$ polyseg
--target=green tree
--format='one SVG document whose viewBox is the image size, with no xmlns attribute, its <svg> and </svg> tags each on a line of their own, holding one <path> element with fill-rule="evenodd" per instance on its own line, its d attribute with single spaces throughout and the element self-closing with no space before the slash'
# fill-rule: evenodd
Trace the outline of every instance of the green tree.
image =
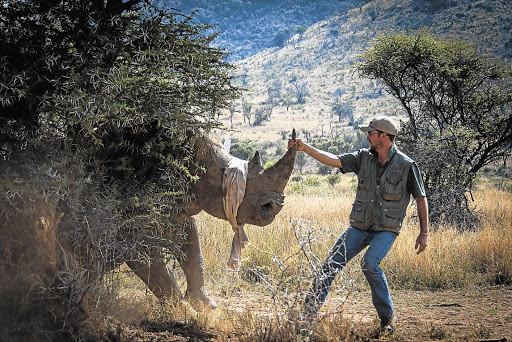
<svg viewBox="0 0 512 342">
<path fill-rule="evenodd" d="M 120 196 L 119 200 L 131 202 L 133 198 L 148 200 L 138 210 L 155 215 L 177 211 L 178 197 L 186 196 L 188 184 L 193 181 L 188 170 L 194 131 L 214 127 L 219 109 L 226 108 L 235 91 L 231 84 L 231 66 L 223 62 L 226 55 L 222 50 L 209 46 L 216 35 L 205 35 L 208 26 L 193 24 L 190 19 L 177 13 L 162 11 L 141 1 L 112 2 L 6 1 L 2 2 L 4 25 L 0 26 L 4 49 L 1 89 L 2 99 L 0 131 L 2 157 L 14 163 L 19 155 L 28 153 L 53 161 L 58 155 L 61 163 L 71 160 L 74 167 L 60 172 L 97 181 L 101 189 L 107 186 Z M 127 205 L 126 215 L 135 208 Z"/>
<path fill-rule="evenodd" d="M 273 107 L 272 105 L 262 105 L 264 106 L 257 107 L 255 111 L 254 112 L 254 121 L 252 125 L 254 126 L 258 126 L 263 124 L 263 122 L 268 121 L 271 119 L 271 118 Z"/>
<path fill-rule="evenodd" d="M 361 75 L 382 80 L 389 92 L 399 100 L 409 120 L 403 124 L 401 133 L 402 147 L 417 160 L 424 172 L 424 177 L 430 204 L 432 219 L 446 219 L 461 223 L 476 222 L 469 207 L 468 199 L 475 174 L 485 166 L 512 154 L 512 117 L 511 113 L 512 93 L 510 67 L 480 52 L 473 46 L 458 40 L 454 41 L 435 37 L 423 29 L 416 32 L 390 32 L 379 35 L 370 47 L 362 55 L 362 61 L 356 66 Z"/>
<path fill-rule="evenodd" d="M 303 36 L 307 29 L 306 27 L 301 26 L 297 26 L 294 30 L 295 34 L 298 34 L 299 36 L 299 40 L 302 39 Z"/>
<path fill-rule="evenodd" d="M 275 34 L 272 40 L 271 45 L 272 46 L 283 47 L 292 36 L 293 35 L 293 31 L 289 28 L 280 28 Z"/>
<path fill-rule="evenodd" d="M 349 123 L 353 123 L 354 121 L 354 106 L 352 101 L 343 102 L 335 101 L 332 105 L 332 111 L 338 118 L 339 122 L 341 122 L 343 118 L 347 118 Z"/>
<path fill-rule="evenodd" d="M 243 97 L 242 100 L 242 112 L 244 120 L 247 119 L 248 124 L 251 125 L 252 109 L 253 105 L 251 102 L 247 102 Z"/>
<path fill-rule="evenodd" d="M 306 102 L 306 97 L 308 94 L 307 85 L 304 83 L 298 83 L 295 81 L 290 82 L 291 86 L 292 85 L 289 89 L 288 87 L 288 92 L 293 95 L 296 99 L 296 103 L 299 104 L 305 104 Z"/>
<path fill-rule="evenodd" d="M 341 178 L 339 174 L 335 174 L 333 175 L 329 175 L 327 176 L 327 180 L 330 186 L 333 187 L 337 184 L 341 182 Z"/>
<path fill-rule="evenodd" d="M 229 101 L 236 97 L 238 89 L 232 86 L 231 65 L 225 62 L 226 52 L 210 45 L 216 36 L 209 26 L 195 24 L 192 19 L 177 12 L 161 10 L 142 0 L 74 1 L 38 0 L 0 0 L 0 40 L 2 44 L 0 79 L 0 183 L 3 194 L 0 203 L 0 272 L 0 281 L 10 281 L 4 272 L 9 269 L 13 250 L 3 237 L 16 227 L 8 225 L 12 218 L 38 209 L 30 203 L 43 203 L 50 207 L 66 207 L 64 220 L 71 228 L 75 246 L 86 251 L 85 264 L 95 265 L 96 274 L 90 278 L 100 282 L 79 287 L 80 274 L 67 273 L 66 280 L 46 293 L 67 295 L 72 291 L 78 295 L 58 301 L 83 312 L 83 295 L 100 283 L 116 255 L 138 258 L 156 247 L 163 247 L 171 255 L 179 255 L 183 231 L 175 215 L 190 198 L 187 190 L 196 179 L 189 170 L 195 166 L 192 159 L 193 144 L 196 135 L 217 125 L 218 110 L 229 107 Z M 59 308 L 46 315 L 72 330 L 73 326 L 62 322 L 74 320 L 70 312 Z"/>
<path fill-rule="evenodd" d="M 268 86 L 267 91 L 267 102 L 273 106 L 277 106 L 279 102 L 281 97 L 281 85 L 279 81 L 277 80 L 272 83 L 272 85 Z"/>
</svg>

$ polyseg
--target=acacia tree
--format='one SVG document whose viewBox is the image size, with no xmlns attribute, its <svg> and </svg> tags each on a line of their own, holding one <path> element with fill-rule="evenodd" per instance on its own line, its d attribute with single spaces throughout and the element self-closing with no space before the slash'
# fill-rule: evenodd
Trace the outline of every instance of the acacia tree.
<svg viewBox="0 0 512 342">
<path fill-rule="evenodd" d="M 333 113 L 337 116 L 338 116 L 338 122 L 341 122 L 343 118 L 347 118 L 349 123 L 349 124 L 354 122 L 354 106 L 352 101 L 340 102 L 342 101 L 336 101 L 332 104 L 331 108 Z"/>
<path fill-rule="evenodd" d="M 191 172 L 194 139 L 198 132 L 216 126 L 220 108 L 226 108 L 239 91 L 231 85 L 231 65 L 225 62 L 226 52 L 210 45 L 216 36 L 209 26 L 194 24 L 193 19 L 173 10 L 165 11 L 152 6 L 150 1 L 136 0 L 124 1 L 0 0 L 0 40 L 2 44 L 0 76 L 0 186 L 2 193 L 0 204 L 0 292 L 9 279 L 6 272 L 19 260 L 15 256 L 35 246 L 12 247 L 4 236 L 15 228 L 9 225 L 17 215 L 24 215 L 40 208 L 31 204 L 43 202 L 48 206 L 66 208 L 63 221 L 72 228 L 67 236 L 74 241 L 77 250 L 84 249 L 97 274 L 89 278 L 101 283 L 104 273 L 119 255 L 138 258 L 156 247 L 164 247 L 171 255 L 179 255 L 183 232 L 175 215 L 190 198 L 187 190 L 195 179 Z M 65 319 L 74 320 L 70 311 L 84 312 L 83 297 L 92 284 L 79 287 L 77 283 L 81 276 L 68 277 L 49 292 L 53 298 L 62 291 L 56 308 L 44 316 L 56 318 L 41 330 L 49 332 L 52 324 L 64 322 L 69 331 L 75 329 Z M 24 281 L 30 277 L 20 274 Z"/>
<path fill-rule="evenodd" d="M 390 32 L 379 35 L 368 49 L 363 54 L 357 68 L 361 75 L 381 80 L 391 94 L 398 99 L 408 118 L 403 125 L 400 137 L 403 148 L 415 157 L 423 170 L 433 220 L 446 219 L 461 223 L 471 223 L 476 221 L 468 204 L 468 198 L 475 175 L 483 167 L 511 154 L 512 134 L 512 115 L 511 111 L 512 95 L 510 66 L 482 54 L 473 45 L 462 42 L 436 38 L 424 29 L 416 32 Z"/>
<path fill-rule="evenodd" d="M 251 125 L 252 109 L 253 105 L 251 102 L 247 102 L 243 97 L 242 100 L 242 112 L 244 120 L 247 119 L 248 124 Z"/>
<path fill-rule="evenodd" d="M 293 87 L 288 87 L 288 92 L 294 95 L 296 99 L 296 103 L 299 104 L 305 104 L 306 102 L 306 96 L 308 95 L 307 86 L 305 83 L 299 84 L 301 83 L 294 82 L 290 82 L 290 83 Z"/>
<path fill-rule="evenodd" d="M 88 179 L 102 191 L 107 187 L 130 209 L 137 208 L 159 214 L 170 209 L 169 203 L 178 203 L 178 197 L 186 201 L 186 189 L 193 179 L 188 170 L 195 131 L 214 127 L 219 110 L 226 107 L 237 91 L 231 84 L 231 66 L 224 62 L 225 52 L 209 45 L 216 36 L 204 34 L 211 27 L 193 24 L 191 19 L 176 12 L 162 11 L 141 0 L 122 1 L 2 1 L 0 36 L 2 43 L 0 138 L 0 150 L 5 161 L 1 166 L 15 168 L 33 159 L 36 169 L 49 165 L 60 173 L 74 179 Z"/>
</svg>

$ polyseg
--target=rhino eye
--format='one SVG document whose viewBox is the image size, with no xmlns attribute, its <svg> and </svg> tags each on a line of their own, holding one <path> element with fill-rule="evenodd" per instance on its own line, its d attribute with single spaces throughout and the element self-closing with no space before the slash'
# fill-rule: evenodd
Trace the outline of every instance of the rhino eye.
<svg viewBox="0 0 512 342">
<path fill-rule="evenodd" d="M 261 206 L 262 211 L 270 211 L 274 208 L 273 207 L 271 202 L 267 202 L 269 203 L 266 203 L 262 205 Z"/>
</svg>

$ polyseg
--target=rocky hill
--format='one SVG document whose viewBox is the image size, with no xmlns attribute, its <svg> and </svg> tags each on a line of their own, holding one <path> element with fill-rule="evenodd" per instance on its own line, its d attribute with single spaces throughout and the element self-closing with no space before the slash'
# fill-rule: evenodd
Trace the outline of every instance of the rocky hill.
<svg viewBox="0 0 512 342">
<path fill-rule="evenodd" d="M 349 147 L 356 147 L 364 140 L 353 127 L 380 113 L 402 118 L 400 106 L 376 81 L 360 78 L 352 68 L 359 55 L 377 33 L 387 30 L 415 30 L 425 26 L 437 36 L 472 42 L 484 52 L 508 61 L 512 60 L 512 0 L 386 0 L 360 1 L 260 1 L 230 0 L 209 2 L 205 0 L 166 0 L 167 4 L 185 11 L 200 8 L 197 18 L 207 22 L 219 22 L 224 32 L 219 38 L 219 44 L 241 56 L 250 56 L 237 61 L 239 82 L 245 89 L 242 98 L 234 103 L 233 111 L 222 118 L 229 132 L 221 134 L 221 139 L 228 137 L 269 143 L 282 141 L 293 127 L 297 129 L 300 136 L 315 141 L 339 139 Z M 295 26 L 294 35 L 277 44 L 276 38 L 278 31 Z M 318 19 L 315 23 L 301 29 L 296 28 Z M 271 151 L 268 144 L 263 148 Z"/>
<path fill-rule="evenodd" d="M 236 135 L 258 140 L 275 140 L 281 137 L 281 132 L 293 126 L 308 136 L 336 138 L 353 130 L 351 126 L 378 114 L 394 115 L 400 117 L 400 106 L 380 86 L 378 82 L 359 78 L 352 68 L 357 57 L 377 33 L 386 30 L 412 30 L 425 27 L 438 36 L 464 40 L 473 43 L 484 52 L 510 61 L 512 56 L 512 2 L 506 0 L 456 1 L 442 8 L 429 5 L 430 1 L 406 0 L 375 0 L 363 6 L 312 25 L 304 33 L 295 35 L 282 47 L 273 47 L 238 62 L 241 84 L 248 89 L 237 104 L 238 113 L 234 113 L 233 124 L 229 121 L 228 127 L 234 127 Z M 244 104 L 246 113 L 249 107 L 251 112 L 243 118 Z M 335 100 L 346 108 L 336 108 Z M 301 91 L 303 96 L 299 99 Z"/>
<path fill-rule="evenodd" d="M 276 46 L 280 47 L 284 45 L 289 38 L 298 32 L 302 32 L 308 27 L 319 21 L 344 13 L 352 9 L 360 7 L 371 0 L 319 0 L 315 1 L 305 0 L 169 0 L 157 0 L 153 2 L 162 7 L 178 9 L 186 14 L 196 11 L 195 19 L 203 23 L 218 25 L 220 33 L 216 43 L 232 53 L 231 60 L 239 60 L 253 55 L 267 48 Z"/>
</svg>

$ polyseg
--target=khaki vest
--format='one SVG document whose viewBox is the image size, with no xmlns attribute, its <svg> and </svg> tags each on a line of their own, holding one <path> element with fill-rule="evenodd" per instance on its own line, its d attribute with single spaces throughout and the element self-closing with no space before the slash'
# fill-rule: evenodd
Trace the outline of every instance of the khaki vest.
<svg viewBox="0 0 512 342">
<path fill-rule="evenodd" d="M 380 179 L 380 185 L 377 185 L 377 178 L 376 174 L 377 168 L 376 156 L 367 150 L 361 151 L 362 161 L 358 175 L 358 186 L 356 194 L 356 198 L 350 216 L 350 225 L 362 230 L 367 230 L 371 227 L 376 231 L 390 231 L 399 233 L 403 222 L 410 199 L 410 194 L 407 189 L 407 180 L 413 160 L 398 150 L 393 145 L 390 155 L 391 160 L 387 168 Z"/>
</svg>

